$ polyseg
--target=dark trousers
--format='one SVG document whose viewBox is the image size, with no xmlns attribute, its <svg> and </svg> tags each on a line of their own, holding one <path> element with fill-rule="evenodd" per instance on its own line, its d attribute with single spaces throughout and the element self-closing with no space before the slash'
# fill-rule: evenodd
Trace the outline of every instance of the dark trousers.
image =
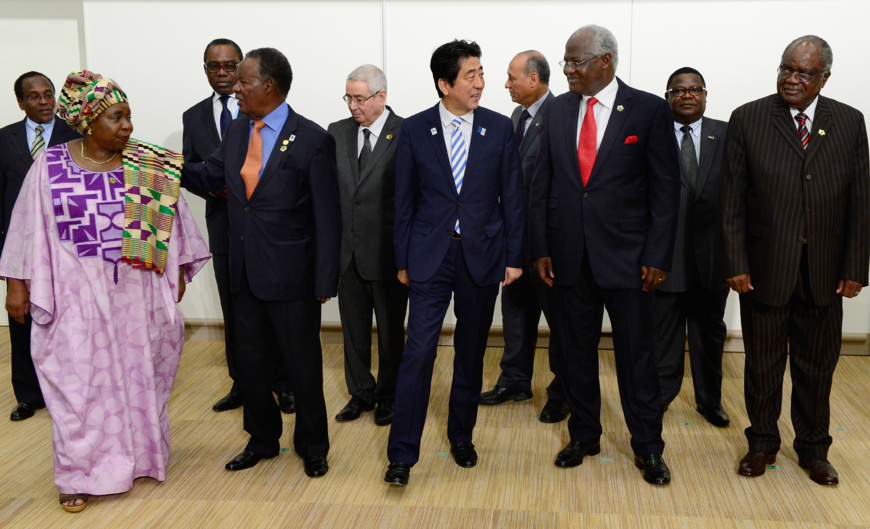
<svg viewBox="0 0 870 529">
<path fill-rule="evenodd" d="M 24 325 L 8 317 L 11 352 L 11 380 L 16 400 L 20 403 L 24 402 L 40 404 L 44 402 L 36 372 L 31 355 L 30 345 L 32 321 L 31 316 L 27 313 Z"/>
<path fill-rule="evenodd" d="M 724 322 L 724 314 L 729 291 L 728 287 L 715 291 L 707 291 L 698 280 L 693 280 L 685 292 L 674 293 L 655 290 L 655 318 L 656 350 L 662 405 L 669 405 L 679 394 L 684 374 L 685 362 L 685 340 L 688 331 L 690 363 L 696 404 L 709 408 L 721 404 L 722 362 L 724 343 L 727 333 L 727 328 Z"/>
<path fill-rule="evenodd" d="M 237 366 L 235 321 L 233 313 L 233 297 L 231 291 L 231 284 L 229 268 L 229 254 L 223 253 L 219 254 L 212 254 L 212 262 L 224 321 L 226 358 L 229 375 L 233 382 L 231 392 L 239 393 L 239 374 Z M 291 392 L 289 379 L 282 361 L 278 357 L 278 363 L 273 375 L 272 389 L 275 393 L 286 392 Z M 272 342 L 268 347 L 273 349 L 277 347 Z"/>
<path fill-rule="evenodd" d="M 790 369 L 793 385 L 791 396 L 791 418 L 795 433 L 794 448 L 799 457 L 805 459 L 826 458 L 832 439 L 829 434 L 830 418 L 830 398 L 833 376 L 840 354 L 843 309 L 841 297 L 828 306 L 820 307 L 813 303 L 808 278 L 805 251 L 798 281 L 791 299 L 784 307 L 773 307 L 759 303 L 743 293 L 740 297 L 741 317 L 745 350 L 745 397 L 750 426 L 745 430 L 750 450 L 774 454 L 780 449 L 781 440 L 777 424 L 781 413 L 782 391 L 786 360 L 790 354 Z"/>
<path fill-rule="evenodd" d="M 395 276 L 383 281 L 367 281 L 360 276 L 354 256 L 347 269 L 341 276 L 338 298 L 339 309 L 344 338 L 345 377 L 349 394 L 369 403 L 393 400 L 404 341 L 404 324 L 408 295 L 407 289 Z M 372 358 L 372 316 L 374 311 L 377 323 L 378 345 L 378 376 L 376 381 L 371 372 Z"/>
<path fill-rule="evenodd" d="M 519 391 L 531 391 L 531 383 L 540 317 L 542 312 L 549 324 L 550 319 L 549 296 L 548 288 L 537 276 L 534 270 L 524 266 L 522 277 L 510 284 L 502 287 L 501 306 L 505 345 L 500 365 L 502 372 L 497 382 L 498 386 Z M 549 400 L 564 400 L 558 368 L 558 354 L 551 339 L 548 352 L 550 369 L 554 377 L 547 390 Z"/>
<path fill-rule="evenodd" d="M 279 451 L 279 442 L 282 431 L 282 417 L 269 385 L 279 354 L 287 369 L 294 392 L 296 405 L 294 440 L 295 451 L 302 457 L 326 456 L 329 449 L 326 409 L 323 392 L 322 352 L 320 341 L 320 327 L 321 305 L 314 297 L 293 301 L 265 301 L 259 299 L 251 292 L 244 269 L 243 280 L 233 299 L 236 322 L 237 352 L 240 391 L 244 408 L 244 429 L 252 436 L 245 449 L 264 456 L 275 456 Z M 271 345 L 273 335 L 277 344 L 277 349 Z"/>
<path fill-rule="evenodd" d="M 482 382 L 483 360 L 498 290 L 498 283 L 479 287 L 470 277 L 459 240 L 453 240 L 443 261 L 433 276 L 425 282 L 411 282 L 409 290 L 409 308 L 408 337 L 401 360 L 397 384 L 395 410 L 388 443 L 388 457 L 391 462 L 401 462 L 413 465 L 419 460 L 420 444 L 430 396 L 431 382 L 439 335 L 452 295 L 456 320 L 454 339 L 454 366 L 448 413 L 447 437 L 451 443 L 471 442 L 476 419 Z"/>
<path fill-rule="evenodd" d="M 621 403 L 627 426 L 632 436 L 631 447 L 637 455 L 663 454 L 661 398 L 654 353 L 653 314 L 653 293 L 643 291 L 640 287 L 629 289 L 606 289 L 599 287 L 595 281 L 588 259 L 584 254 L 580 278 L 576 284 L 568 286 L 556 284 L 553 288 L 553 316 L 554 330 L 561 356 L 560 367 L 566 399 L 571 411 L 568 428 L 571 440 L 586 443 L 597 442 L 602 434 L 600 419 L 601 400 L 598 371 L 598 345 L 600 340 L 603 312 L 606 307 L 612 325 L 616 372 Z"/>
</svg>

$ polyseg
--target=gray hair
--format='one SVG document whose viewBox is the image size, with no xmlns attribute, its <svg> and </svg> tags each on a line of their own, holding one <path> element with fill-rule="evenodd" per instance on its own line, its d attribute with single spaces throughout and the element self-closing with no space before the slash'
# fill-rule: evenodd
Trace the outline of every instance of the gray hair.
<svg viewBox="0 0 870 529">
<path fill-rule="evenodd" d="M 527 50 L 517 55 L 529 54 L 523 69 L 524 74 L 529 75 L 533 72 L 537 73 L 540 80 L 544 85 L 548 85 L 550 77 L 550 68 L 548 62 L 544 56 L 536 50 Z"/>
<path fill-rule="evenodd" d="M 384 72 L 376 66 L 371 64 L 364 64 L 354 69 L 348 76 L 347 81 L 361 81 L 367 83 L 371 95 L 377 94 L 378 92 L 387 90 L 387 81 Z"/>
<path fill-rule="evenodd" d="M 592 44 L 591 49 L 586 50 L 595 56 L 599 56 L 610 53 L 613 70 L 616 71 L 618 63 L 618 46 L 616 38 L 611 31 L 606 28 L 597 25 L 591 24 L 582 27 L 576 30 L 571 36 L 569 40 L 578 37 L 584 33 L 590 33 L 592 37 Z"/>
<path fill-rule="evenodd" d="M 815 35 L 806 35 L 793 40 L 785 49 L 782 55 L 785 55 L 790 49 L 798 44 L 805 42 L 811 43 L 819 47 L 821 51 L 823 63 L 823 72 L 830 72 L 833 61 L 833 53 L 829 44 L 823 39 Z"/>
</svg>

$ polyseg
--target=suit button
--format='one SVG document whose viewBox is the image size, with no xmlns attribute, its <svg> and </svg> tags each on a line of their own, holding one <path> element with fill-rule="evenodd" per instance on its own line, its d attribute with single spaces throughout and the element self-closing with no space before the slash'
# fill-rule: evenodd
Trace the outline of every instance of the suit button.
<svg viewBox="0 0 870 529">
<path fill-rule="evenodd" d="M 458 202 L 458 207 L 462 207 L 463 206 L 463 202 Z"/>
<path fill-rule="evenodd" d="M 245 212 L 250 212 L 251 210 L 251 208 L 249 207 L 245 207 Z"/>
<path fill-rule="evenodd" d="M 360 205 L 359 201 L 357 201 L 353 204 L 356 206 L 359 206 Z"/>
<path fill-rule="evenodd" d="M 810 211 L 810 207 L 806 206 L 808 207 L 805 207 L 805 211 L 808 212 Z"/>
<path fill-rule="evenodd" d="M 588 195 L 588 192 L 584 192 L 582 196 L 585 197 L 589 196 Z"/>
<path fill-rule="evenodd" d="M 807 174 L 806 177 L 807 180 L 811 180 L 812 178 L 813 177 L 809 174 Z"/>
<path fill-rule="evenodd" d="M 244 236 L 241 236 L 240 238 L 243 242 L 244 240 Z"/>
</svg>

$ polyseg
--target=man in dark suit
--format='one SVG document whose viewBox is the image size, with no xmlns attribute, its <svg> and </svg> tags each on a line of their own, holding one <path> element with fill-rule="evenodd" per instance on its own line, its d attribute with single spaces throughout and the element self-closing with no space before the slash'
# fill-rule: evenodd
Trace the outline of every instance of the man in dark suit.
<svg viewBox="0 0 870 529">
<path fill-rule="evenodd" d="M 833 55 L 829 44 L 817 36 L 803 36 L 787 45 L 778 68 L 777 93 L 739 107 L 730 117 L 720 195 L 725 273 L 729 286 L 739 294 L 745 352 L 745 396 L 750 425 L 746 432 L 750 452 L 739 462 L 738 473 L 747 476 L 762 476 L 767 464 L 774 463 L 781 441 L 777 425 L 781 409 L 783 376 L 788 356 L 793 385 L 791 415 L 795 433 L 794 447 L 801 467 L 808 469 L 810 479 L 822 485 L 838 484 L 838 474 L 826 457 L 833 439 L 829 434 L 831 385 L 842 342 L 842 299 L 855 297 L 867 283 L 870 260 L 870 167 L 866 126 L 863 115 L 854 108 L 819 95 L 831 73 Z"/>
<path fill-rule="evenodd" d="M 46 147 L 64 143 L 80 137 L 63 119 L 55 116 L 55 93 L 53 83 L 43 74 L 32 71 L 19 76 L 14 83 L 14 91 L 20 109 L 25 112 L 25 119 L 0 129 L 0 211 L 2 230 L 0 237 L 0 250 L 4 244 L 14 205 L 25 177 L 33 161 Z M 13 408 L 10 419 L 16 421 L 32 417 L 37 409 L 44 407 L 44 402 L 30 352 L 31 317 L 27 313 L 24 325 L 9 317 L 9 330 L 11 346 L 11 378 L 17 405 Z"/>
<path fill-rule="evenodd" d="M 357 68 L 347 77 L 345 98 L 352 117 L 330 124 L 328 130 L 335 140 L 343 225 L 338 302 L 344 337 L 345 376 L 351 400 L 336 416 L 337 421 L 350 421 L 375 408 L 375 424 L 384 425 L 392 423 L 396 380 L 404 342 L 404 321 L 407 302 L 407 289 L 397 278 L 393 241 L 396 148 L 402 119 L 386 106 L 387 84 L 385 75 L 378 67 L 368 64 Z M 372 312 L 377 317 L 378 349 L 378 373 L 377 382 L 371 372 Z"/>
<path fill-rule="evenodd" d="M 520 401 L 532 398 L 531 382 L 541 311 L 549 322 L 550 317 L 547 288 L 537 276 L 529 273 L 528 246 L 524 238 L 524 273 L 513 283 L 502 288 L 501 305 L 505 347 L 500 365 L 502 372 L 494 388 L 481 394 L 480 404 L 494 405 L 509 401 Z M 539 129 L 543 121 L 543 109 L 554 96 L 549 89 L 550 68 L 546 58 L 539 52 L 531 50 L 516 55 L 509 65 L 505 87 L 509 90 L 512 100 L 518 104 L 511 115 L 523 173 L 525 202 L 527 202 L 539 150 Z M 567 417 L 569 410 L 563 396 L 556 366 L 558 356 L 551 343 L 549 362 L 554 379 L 547 389 L 548 401 L 540 413 L 540 421 L 546 423 L 560 422 Z"/>
<path fill-rule="evenodd" d="M 251 437 L 244 451 L 226 465 L 228 471 L 253 467 L 259 460 L 278 455 L 283 422 L 268 385 L 277 358 L 269 343 L 274 336 L 288 371 L 296 399 L 295 451 L 304 459 L 305 474 L 314 478 L 327 473 L 328 431 L 323 389 L 322 354 L 319 337 L 321 305 L 337 294 L 341 223 L 333 138 L 319 126 L 294 112 L 285 101 L 293 79 L 290 64 L 282 53 L 269 47 L 250 51 L 239 66 L 235 91 L 241 110 L 248 118 L 232 121 L 218 150 L 203 164 L 185 164 L 183 177 L 190 188 L 214 192 L 226 185 L 230 232 L 230 274 L 237 334 L 240 391 L 244 408 L 244 426 Z"/>
<path fill-rule="evenodd" d="M 230 123 L 238 114 L 238 105 L 233 90 L 236 79 L 236 72 L 243 55 L 239 46 L 233 40 L 218 38 L 209 43 L 205 49 L 203 70 L 214 93 L 183 113 L 183 154 L 185 163 L 202 163 L 216 150 Z M 206 222 L 215 277 L 224 321 L 225 347 L 228 371 L 233 383 L 231 391 L 212 406 L 215 412 L 227 411 L 241 406 L 241 397 L 239 393 L 235 330 L 233 315 L 229 267 L 229 226 L 227 208 L 226 189 L 221 189 L 213 193 L 195 193 L 206 199 Z M 273 385 L 282 412 L 292 413 L 296 410 L 283 364 L 279 364 Z"/>
<path fill-rule="evenodd" d="M 662 407 L 664 411 L 680 392 L 685 364 L 685 342 L 688 329 L 690 361 L 697 411 L 712 424 L 719 427 L 729 426 L 730 420 L 721 403 L 723 347 L 727 332 L 724 315 L 729 290 L 717 267 L 718 245 L 718 200 L 720 171 L 727 123 L 705 117 L 706 91 L 704 78 L 696 69 L 685 67 L 674 72 L 668 79 L 666 97 L 673 115 L 675 138 L 680 150 L 681 195 L 673 260 L 667 279 L 655 291 L 655 320 L 656 348 Z"/>
<path fill-rule="evenodd" d="M 473 42 L 455 40 L 437 48 L 429 62 L 440 103 L 403 121 L 396 161 L 396 217 L 394 241 L 399 280 L 409 286 L 408 340 L 404 349 L 397 382 L 395 415 L 388 442 L 389 467 L 384 478 L 388 483 L 406 485 L 411 467 L 418 461 L 438 340 L 445 315 L 453 296 L 456 321 L 454 340 L 454 371 L 449 406 L 447 433 L 455 463 L 463 467 L 473 467 L 478 459 L 472 440 L 482 382 L 483 359 L 500 281 L 510 284 L 522 274 L 523 200 L 520 167 L 510 119 L 478 106 L 484 84 L 480 47 Z"/>
<path fill-rule="evenodd" d="M 530 210 L 530 247 L 537 274 L 552 288 L 553 331 L 561 357 L 559 368 L 571 414 L 568 424 L 571 442 L 556 457 L 555 465 L 565 468 L 581 464 L 584 456 L 600 453 L 600 397 L 597 353 L 604 307 L 608 310 L 612 326 L 618 386 L 637 467 L 643 469 L 645 480 L 656 485 L 670 482 L 670 473 L 663 458 L 661 393 L 656 373 L 653 325 L 653 289 L 663 282 L 671 265 L 679 200 L 679 169 L 670 111 L 665 100 L 630 87 L 614 76 L 618 61 L 617 42 L 610 30 L 597 26 L 586 26 L 576 31 L 567 41 L 563 65 L 570 91 L 548 103 L 541 138 L 541 151 L 531 191 Z"/>
</svg>

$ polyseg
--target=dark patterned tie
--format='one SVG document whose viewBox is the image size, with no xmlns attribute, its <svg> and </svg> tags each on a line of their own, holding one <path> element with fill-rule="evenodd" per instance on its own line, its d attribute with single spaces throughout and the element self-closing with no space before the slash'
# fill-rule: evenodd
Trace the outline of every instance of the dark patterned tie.
<svg viewBox="0 0 870 529">
<path fill-rule="evenodd" d="M 523 139 L 525 131 L 525 126 L 526 122 L 531 116 L 527 109 L 524 109 L 519 119 L 515 132 L 516 145 L 519 147 Z"/>
<path fill-rule="evenodd" d="M 228 108 L 227 103 L 229 97 L 228 95 L 224 95 L 220 97 L 220 101 L 222 105 L 222 109 L 220 117 L 220 128 L 221 140 L 224 137 L 227 129 L 232 120 L 232 115 Z"/>
<path fill-rule="evenodd" d="M 809 132 L 806 126 L 806 121 L 808 120 L 808 116 L 801 112 L 796 115 L 795 119 L 798 123 L 798 132 L 800 141 L 805 151 L 807 148 L 809 137 Z"/>
<path fill-rule="evenodd" d="M 680 155 L 683 167 L 692 186 L 696 186 L 698 175 L 698 163 L 690 126 L 684 124 L 680 129 L 683 133 L 680 149 Z"/>
<path fill-rule="evenodd" d="M 358 164 L 357 183 L 371 157 L 372 149 L 370 138 L 371 132 L 369 128 L 364 128 L 362 131 L 364 135 L 364 143 L 359 155 Z"/>
</svg>

